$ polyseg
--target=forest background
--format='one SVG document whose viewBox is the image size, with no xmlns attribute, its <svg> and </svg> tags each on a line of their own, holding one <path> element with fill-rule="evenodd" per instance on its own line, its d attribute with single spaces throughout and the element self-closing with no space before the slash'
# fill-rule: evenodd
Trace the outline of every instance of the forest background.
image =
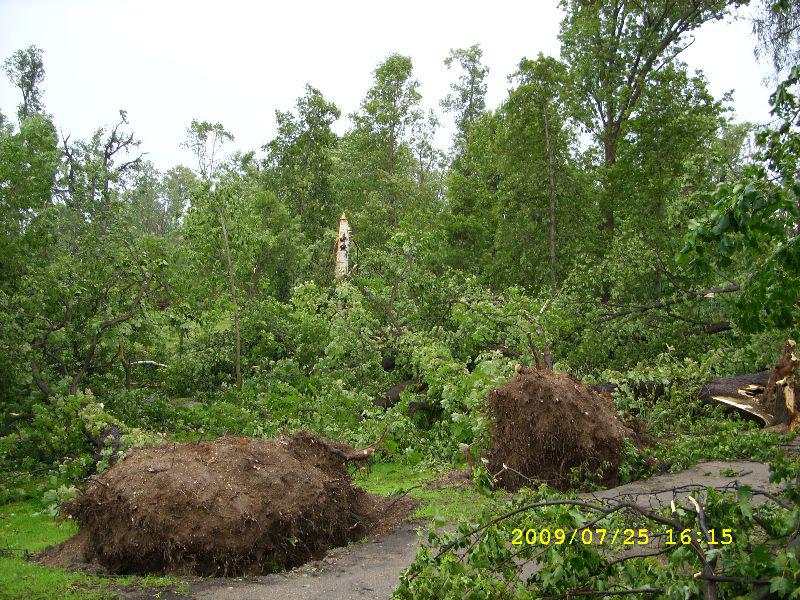
<svg viewBox="0 0 800 600">
<path fill-rule="evenodd" d="M 135 128 L 125 112 L 85 140 L 61 132 L 43 102 L 46 56 L 35 46 L 20 50 L 4 62 L 5 73 L 19 90 L 20 105 L 0 115 L 0 462 L 4 475 L 2 501 L 44 497 L 56 507 L 86 475 L 105 469 L 128 447 L 165 440 L 204 439 L 229 434 L 267 437 L 305 428 L 356 446 L 382 439 L 380 459 L 427 469 L 462 461 L 484 443 L 487 427 L 483 403 L 489 391 L 537 359 L 586 380 L 623 383 L 617 407 L 629 410 L 637 400 L 625 392 L 639 380 L 660 381 L 672 387 L 674 401 L 646 414 L 651 426 L 687 435 L 657 451 L 676 468 L 700 459 L 749 453 L 751 426 L 698 403 L 699 384 L 714 376 L 758 371 L 773 365 L 784 339 L 797 338 L 800 285 L 798 41 L 799 8 L 790 1 L 759 3 L 753 13 L 761 58 L 774 70 L 770 123 L 732 123 L 732 98 L 710 94 L 707 79 L 681 62 L 681 52 L 701 25 L 730 16 L 748 2 L 712 0 L 562 1 L 561 55 L 521 59 L 500 107 L 486 108 L 486 69 L 480 45 L 452 50 L 443 64 L 453 83 L 441 105 L 456 128 L 446 153 L 435 145 L 438 116 L 424 111 L 410 58 L 391 53 L 374 68 L 372 84 L 341 136 L 332 127 L 342 111 L 311 84 L 293 106 L 276 113 L 277 134 L 254 151 L 226 153 L 233 139 L 222 123 L 191 119 L 182 142 L 196 162 L 160 171 L 140 154 Z M 334 280 L 334 244 L 343 211 L 352 225 L 354 243 L 348 276 Z M 628 478 L 646 475 L 653 463 L 631 448 Z M 401 383 L 404 391 L 389 397 L 386 391 Z"/>
</svg>

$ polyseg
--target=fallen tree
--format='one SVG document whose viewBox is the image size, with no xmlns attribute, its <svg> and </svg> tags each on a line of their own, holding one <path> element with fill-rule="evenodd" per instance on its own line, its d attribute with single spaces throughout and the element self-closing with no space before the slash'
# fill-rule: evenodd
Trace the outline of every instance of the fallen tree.
<svg viewBox="0 0 800 600">
<path fill-rule="evenodd" d="M 786 340 L 781 356 L 775 366 L 770 371 L 714 379 L 705 384 L 701 390 L 701 399 L 731 407 L 743 414 L 759 419 L 766 426 L 784 426 L 794 431 L 800 423 L 797 404 L 798 392 L 797 371 L 800 361 L 796 354 L 796 341 Z"/>
<path fill-rule="evenodd" d="M 772 416 L 759 405 L 759 398 L 763 393 L 769 380 L 770 371 L 766 370 L 758 373 L 736 375 L 732 377 L 723 377 L 710 380 L 701 388 L 700 397 L 705 402 L 722 404 L 732 408 L 747 418 L 755 418 L 767 426 L 771 425 Z"/>
<path fill-rule="evenodd" d="M 700 391 L 700 399 L 707 403 L 719 404 L 732 409 L 746 418 L 756 420 L 766 427 L 786 427 L 790 430 L 797 429 L 800 419 L 797 403 L 799 393 L 798 389 L 797 372 L 800 360 L 796 354 L 796 344 L 794 340 L 786 340 L 781 356 L 775 366 L 770 370 L 711 379 L 703 385 Z M 669 393 L 669 389 L 675 382 L 667 383 L 655 381 L 627 382 L 630 391 L 635 399 L 655 400 Z M 612 394 L 621 388 L 619 383 L 599 383 L 587 386 L 592 390 L 601 393 Z"/>
</svg>

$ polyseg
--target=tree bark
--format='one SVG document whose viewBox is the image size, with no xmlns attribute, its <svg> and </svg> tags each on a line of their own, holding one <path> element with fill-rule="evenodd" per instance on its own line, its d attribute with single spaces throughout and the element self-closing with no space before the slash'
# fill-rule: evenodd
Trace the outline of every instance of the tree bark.
<svg viewBox="0 0 800 600">
<path fill-rule="evenodd" d="M 748 374 L 714 379 L 706 383 L 701 390 L 700 398 L 707 402 L 711 401 L 732 407 L 752 417 L 757 417 L 767 426 L 786 426 L 791 431 L 800 428 L 800 407 L 796 404 L 800 394 L 800 386 L 797 380 L 797 371 L 800 366 L 800 359 L 796 354 L 796 342 L 788 339 L 784 346 L 782 354 L 775 366 L 771 370 L 753 374 Z"/>
<path fill-rule="evenodd" d="M 222 209 L 220 208 L 218 213 L 223 235 L 224 247 L 226 258 L 231 298 L 234 308 L 235 351 L 235 374 L 237 386 L 240 390 L 242 386 L 241 365 L 241 347 L 240 320 L 239 309 L 236 292 L 235 276 L 227 229 Z"/>
<path fill-rule="evenodd" d="M 791 431 L 797 429 L 800 424 L 800 414 L 796 404 L 800 391 L 797 380 L 797 371 L 800 364 L 800 359 L 796 354 L 796 342 L 790 339 L 786 341 L 781 357 L 772 369 L 766 386 L 760 400 L 765 410 L 772 415 L 774 424 L 786 424 Z"/>
<path fill-rule="evenodd" d="M 351 237 L 349 224 L 345 213 L 342 213 L 339 223 L 339 232 L 336 244 L 335 275 L 336 279 L 347 276 L 349 269 L 349 255 Z"/>
<path fill-rule="evenodd" d="M 124 342 L 120 342 L 119 347 L 119 357 L 123 368 L 125 379 L 125 386 L 126 390 L 131 391 L 131 385 L 130 364 L 126 358 L 124 348 Z"/>
<path fill-rule="evenodd" d="M 751 419 L 756 418 L 765 426 L 772 425 L 772 415 L 764 410 L 759 400 L 767 384 L 769 377 L 769 371 L 764 371 L 757 373 L 745 374 L 728 377 L 715 378 L 705 383 L 700 390 L 700 397 L 703 402 L 721 404 L 734 409 L 738 412 Z"/>
<path fill-rule="evenodd" d="M 554 287 L 557 286 L 557 267 L 556 244 L 556 194 L 555 183 L 554 162 L 549 130 L 549 123 L 547 113 L 547 103 L 544 102 L 542 108 L 546 149 L 548 165 L 549 201 L 549 247 L 550 271 L 551 281 Z"/>
<path fill-rule="evenodd" d="M 603 140 L 604 150 L 604 163 L 607 168 L 613 166 L 616 162 L 618 130 L 617 130 L 609 124 L 606 127 L 605 139 Z M 614 204 L 611 191 L 608 188 L 608 184 L 604 185 L 603 211 L 604 221 L 600 229 L 605 229 L 609 232 L 613 231 L 615 227 L 615 217 Z"/>
</svg>

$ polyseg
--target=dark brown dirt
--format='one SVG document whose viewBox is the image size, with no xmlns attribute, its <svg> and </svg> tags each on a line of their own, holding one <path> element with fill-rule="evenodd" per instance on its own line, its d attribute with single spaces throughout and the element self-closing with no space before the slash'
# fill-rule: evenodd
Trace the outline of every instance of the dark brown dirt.
<svg viewBox="0 0 800 600">
<path fill-rule="evenodd" d="M 41 559 L 53 565 L 98 564 L 111 573 L 164 573 L 210 575 L 260 574 L 290 568 L 321 557 L 328 549 L 390 530 L 410 512 L 412 500 L 383 498 L 352 487 L 345 460 L 328 449 L 335 446 L 308 432 L 271 440 L 229 437 L 207 442 L 192 442 L 131 451 L 127 458 L 90 482 L 85 492 L 64 506 L 65 512 L 77 520 L 81 533 L 62 545 L 44 552 Z"/>
<path fill-rule="evenodd" d="M 513 379 L 491 393 L 487 399 L 491 428 L 488 469 L 495 475 L 500 486 L 513 491 L 542 482 L 562 490 L 569 487 L 569 472 L 577 466 L 597 483 L 612 487 L 619 483 L 618 469 L 621 462 L 624 438 L 636 440 L 638 435 L 619 420 L 610 397 L 597 393 L 570 376 L 543 369 L 525 369 Z"/>
</svg>

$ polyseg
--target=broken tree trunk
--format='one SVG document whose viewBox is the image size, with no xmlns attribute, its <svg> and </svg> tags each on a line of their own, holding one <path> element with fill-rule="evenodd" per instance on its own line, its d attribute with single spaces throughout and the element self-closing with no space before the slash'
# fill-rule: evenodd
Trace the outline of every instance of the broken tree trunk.
<svg viewBox="0 0 800 600">
<path fill-rule="evenodd" d="M 760 400 L 762 405 L 773 417 L 773 424 L 784 424 L 793 432 L 800 424 L 800 417 L 797 404 L 799 389 L 797 378 L 797 372 L 800 360 L 796 354 L 796 342 L 792 340 L 786 340 L 781 357 L 771 371 L 765 390 Z"/>
<path fill-rule="evenodd" d="M 350 242 L 351 240 L 349 224 L 345 213 L 342 213 L 339 224 L 339 232 L 336 244 L 335 278 L 340 278 L 348 275 L 349 263 Z"/>
<path fill-rule="evenodd" d="M 701 388 L 700 397 L 704 402 L 720 404 L 732 408 L 747 418 L 754 418 L 762 422 L 766 426 L 772 425 L 772 415 L 763 408 L 759 402 L 760 397 L 764 391 L 769 379 L 770 371 L 766 370 L 758 373 L 737 375 L 732 377 L 715 378 L 709 381 Z"/>
<path fill-rule="evenodd" d="M 781 357 L 771 370 L 753 374 L 748 374 L 714 379 L 705 384 L 701 390 L 701 399 L 731 407 L 748 417 L 759 419 L 766 426 L 786 426 L 790 430 L 797 429 L 800 422 L 796 401 L 800 392 L 797 377 L 797 371 L 800 361 L 796 354 L 796 343 L 789 339 L 785 344 Z"/>
</svg>

